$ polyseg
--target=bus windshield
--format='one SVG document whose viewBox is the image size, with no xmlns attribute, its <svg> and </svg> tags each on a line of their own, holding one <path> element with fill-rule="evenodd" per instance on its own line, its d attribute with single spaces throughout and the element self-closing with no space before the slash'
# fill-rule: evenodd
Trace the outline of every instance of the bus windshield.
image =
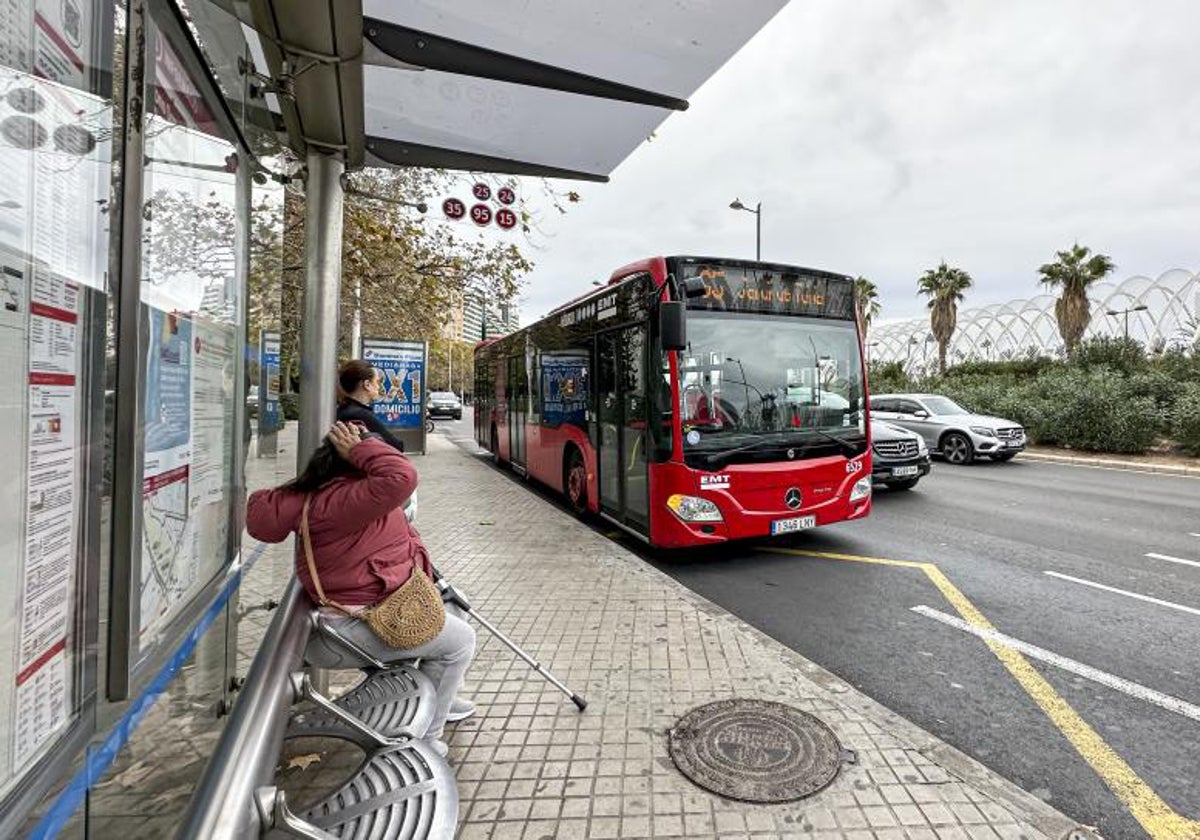
<svg viewBox="0 0 1200 840">
<path fill-rule="evenodd" d="M 805 433 L 827 439 L 830 435 L 858 439 L 864 431 L 864 386 L 855 322 L 796 316 L 695 311 L 688 314 L 688 348 L 680 354 L 680 412 L 687 451 L 713 451 L 746 444 L 758 437 L 802 438 Z"/>
</svg>

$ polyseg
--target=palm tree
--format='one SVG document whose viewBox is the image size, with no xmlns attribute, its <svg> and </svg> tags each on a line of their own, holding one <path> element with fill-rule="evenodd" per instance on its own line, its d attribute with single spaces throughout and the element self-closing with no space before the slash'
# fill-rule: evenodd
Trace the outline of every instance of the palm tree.
<svg viewBox="0 0 1200 840">
<path fill-rule="evenodd" d="M 957 312 L 957 305 L 963 298 L 963 292 L 972 286 L 973 282 L 971 277 L 964 269 L 948 266 L 944 260 L 937 268 L 928 270 L 918 280 L 919 293 L 929 297 L 928 304 L 931 311 L 931 331 L 938 343 L 939 353 L 939 371 L 944 374 L 946 369 L 946 358 L 948 345 L 956 328 Z"/>
<path fill-rule="evenodd" d="M 877 287 L 873 282 L 862 276 L 854 278 L 856 313 L 859 324 L 860 333 L 865 340 L 866 335 L 872 321 L 879 316 L 881 309 Z"/>
<path fill-rule="evenodd" d="M 1108 256 L 1101 254 L 1091 255 L 1091 249 L 1076 242 L 1070 250 L 1056 252 L 1057 261 L 1043 265 L 1038 269 L 1042 283 L 1061 290 L 1055 305 L 1055 314 L 1059 330 L 1069 355 L 1074 352 L 1090 321 L 1090 305 L 1087 292 L 1092 284 L 1102 279 L 1114 270 L 1115 266 Z"/>
</svg>

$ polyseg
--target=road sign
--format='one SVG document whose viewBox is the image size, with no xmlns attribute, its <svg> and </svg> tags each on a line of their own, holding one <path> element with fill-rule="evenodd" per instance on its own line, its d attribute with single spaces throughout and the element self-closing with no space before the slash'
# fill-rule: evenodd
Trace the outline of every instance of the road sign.
<svg viewBox="0 0 1200 840">
<path fill-rule="evenodd" d="M 456 198 L 447 198 L 442 205 L 443 212 L 449 218 L 453 220 L 460 220 L 466 216 L 466 205 L 460 200 Z"/>
<path fill-rule="evenodd" d="M 486 183 L 478 182 L 473 185 L 472 192 L 474 197 L 480 201 L 486 201 L 490 199 L 492 195 L 491 189 Z"/>
<path fill-rule="evenodd" d="M 500 208 L 495 215 L 497 225 L 505 230 L 510 230 L 516 226 L 518 222 L 517 214 L 513 211 L 507 208 Z"/>
<path fill-rule="evenodd" d="M 478 226 L 487 226 L 492 220 L 493 215 L 491 209 L 486 204 L 476 204 L 471 209 L 471 218 Z"/>
<path fill-rule="evenodd" d="M 497 192 L 497 198 L 501 204 L 510 205 L 514 203 L 516 199 L 515 191 L 508 187 L 502 187 Z"/>
</svg>

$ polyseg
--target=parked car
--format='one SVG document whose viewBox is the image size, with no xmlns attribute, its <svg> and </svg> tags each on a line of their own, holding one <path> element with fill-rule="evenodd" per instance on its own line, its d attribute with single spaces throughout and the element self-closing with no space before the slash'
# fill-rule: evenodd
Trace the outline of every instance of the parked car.
<svg viewBox="0 0 1200 840">
<path fill-rule="evenodd" d="M 450 417 L 456 420 L 461 420 L 463 408 L 461 400 L 452 392 L 434 391 L 429 395 L 427 413 L 430 418 L 439 417 Z"/>
<path fill-rule="evenodd" d="M 1023 426 L 1010 420 L 974 413 L 944 396 L 931 394 L 880 394 L 870 396 L 871 417 L 905 428 L 922 436 L 930 450 L 939 454 L 952 464 L 969 464 L 977 457 L 985 456 L 997 461 L 1008 461 L 1025 448 L 1026 438 Z"/>
<path fill-rule="evenodd" d="M 925 441 L 920 435 L 903 428 L 871 417 L 872 452 L 872 478 L 874 482 L 883 484 L 892 489 L 907 490 L 916 486 L 922 476 L 929 474 L 931 467 L 930 453 Z"/>
</svg>

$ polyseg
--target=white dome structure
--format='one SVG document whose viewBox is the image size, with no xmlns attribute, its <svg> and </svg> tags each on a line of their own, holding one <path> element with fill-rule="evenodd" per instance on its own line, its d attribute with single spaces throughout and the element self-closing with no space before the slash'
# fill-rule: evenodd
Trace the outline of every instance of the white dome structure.
<svg viewBox="0 0 1200 840">
<path fill-rule="evenodd" d="M 1101 336 L 1123 336 L 1127 316 L 1129 336 L 1151 349 L 1194 348 L 1200 340 L 1200 276 L 1177 268 L 1154 279 L 1136 275 L 1119 283 L 1099 282 L 1090 288 L 1091 318 L 1083 339 Z M 948 347 L 947 360 L 949 366 L 962 361 L 1004 360 L 1037 355 L 1061 356 L 1065 351 L 1054 314 L 1056 295 L 1042 294 L 1035 297 L 958 311 L 958 325 Z M 867 339 L 869 360 L 874 363 L 901 362 L 909 374 L 925 374 L 936 370 L 937 348 L 926 317 L 873 324 Z M 1115 315 L 1107 314 L 1137 307 L 1146 309 Z"/>
</svg>

